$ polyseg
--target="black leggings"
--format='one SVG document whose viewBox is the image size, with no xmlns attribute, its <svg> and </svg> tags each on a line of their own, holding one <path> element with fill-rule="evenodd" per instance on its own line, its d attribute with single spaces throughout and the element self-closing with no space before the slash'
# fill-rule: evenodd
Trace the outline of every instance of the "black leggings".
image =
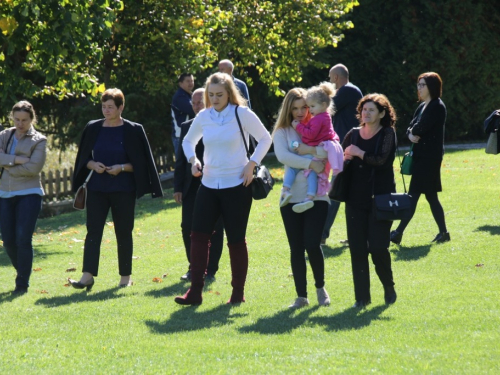
<svg viewBox="0 0 500 375">
<path fill-rule="evenodd" d="M 201 184 L 196 197 L 193 218 L 192 231 L 199 233 L 212 234 L 220 217 L 222 217 L 226 233 L 228 243 L 233 244 L 245 241 L 247 225 L 252 203 L 252 191 L 251 187 L 244 187 L 242 184 L 235 187 L 220 189 L 213 189 L 207 187 Z"/>
<path fill-rule="evenodd" d="M 321 288 L 325 286 L 324 275 L 324 258 L 320 243 L 329 205 L 326 201 L 315 201 L 312 208 L 302 213 L 296 213 L 292 210 L 293 204 L 286 205 L 280 209 L 290 248 L 291 265 L 294 279 L 295 286 L 298 297 L 302 297 L 307 298 L 307 281 L 306 277 L 307 269 L 305 254 L 307 250 L 308 257 L 313 273 L 316 288 Z"/>
<path fill-rule="evenodd" d="M 438 226 L 440 234 L 448 231 L 446 227 L 444 211 L 439 201 L 437 192 L 432 192 L 430 193 L 425 193 L 425 196 L 430 206 L 433 217 Z M 412 211 L 410 219 L 402 220 L 401 221 L 396 230 L 400 233 L 403 233 L 415 213 L 418 201 L 422 193 L 414 193 L 410 192 L 411 196 Z"/>
</svg>

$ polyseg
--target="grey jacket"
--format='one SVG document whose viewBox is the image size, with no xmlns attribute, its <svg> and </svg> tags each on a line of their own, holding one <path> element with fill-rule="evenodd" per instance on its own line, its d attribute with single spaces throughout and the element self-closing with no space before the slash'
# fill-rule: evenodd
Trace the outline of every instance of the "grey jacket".
<svg viewBox="0 0 500 375">
<path fill-rule="evenodd" d="M 0 167 L 4 168 L 3 173 L 0 179 L 0 190 L 5 191 L 16 191 L 33 188 L 42 188 L 40 177 L 40 173 L 44 165 L 46 157 L 46 147 L 47 139 L 32 126 L 24 136 L 18 140 L 14 156 L 8 153 L 12 144 L 12 138 L 8 146 L 7 143 L 10 136 L 16 129 L 13 127 L 0 132 Z M 15 165 L 14 162 L 16 156 L 28 157 L 30 161 L 24 164 Z"/>
</svg>

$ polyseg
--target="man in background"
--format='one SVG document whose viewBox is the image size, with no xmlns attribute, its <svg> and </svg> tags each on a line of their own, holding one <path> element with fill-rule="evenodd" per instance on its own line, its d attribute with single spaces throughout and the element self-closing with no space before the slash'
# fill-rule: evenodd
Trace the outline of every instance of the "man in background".
<svg viewBox="0 0 500 375">
<path fill-rule="evenodd" d="M 234 77 L 233 74 L 234 67 L 233 63 L 229 60 L 225 59 L 226 60 L 221 60 L 218 65 L 219 72 L 228 74 L 233 77 L 233 80 L 235 84 L 244 98 L 247 100 L 247 104 L 250 109 L 251 109 L 251 107 L 249 95 L 247 86 L 245 82 Z"/>
<path fill-rule="evenodd" d="M 180 140 L 180 125 L 185 122 L 195 117 L 195 114 L 192 107 L 191 100 L 192 91 L 194 87 L 194 79 L 192 74 L 188 73 L 182 73 L 178 79 L 178 84 L 179 86 L 173 97 L 171 105 L 172 125 L 172 140 L 174 147 L 174 151 L 176 155 L 179 148 Z"/>
</svg>

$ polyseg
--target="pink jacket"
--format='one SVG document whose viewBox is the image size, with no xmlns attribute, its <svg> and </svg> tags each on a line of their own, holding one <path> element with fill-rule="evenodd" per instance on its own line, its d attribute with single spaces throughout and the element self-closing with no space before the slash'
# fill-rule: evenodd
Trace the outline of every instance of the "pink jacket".
<svg viewBox="0 0 500 375">
<path fill-rule="evenodd" d="M 321 142 L 328 141 L 339 141 L 339 137 L 334 131 L 330 114 L 326 112 L 324 112 L 315 116 L 306 124 L 301 123 L 297 125 L 296 130 L 301 136 L 304 143 L 310 146 L 318 146 Z"/>
</svg>

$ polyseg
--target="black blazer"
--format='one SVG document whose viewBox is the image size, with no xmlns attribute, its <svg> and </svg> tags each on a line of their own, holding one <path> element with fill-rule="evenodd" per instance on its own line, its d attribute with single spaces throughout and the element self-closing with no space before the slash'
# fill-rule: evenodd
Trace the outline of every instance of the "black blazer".
<svg viewBox="0 0 500 375">
<path fill-rule="evenodd" d="M 182 142 L 189 130 L 194 120 L 193 118 L 181 124 L 180 143 L 176 157 L 174 176 L 174 192 L 182 192 L 183 196 L 181 196 L 185 199 L 189 191 L 191 184 L 194 183 L 199 186 L 201 182 L 201 177 L 193 177 L 191 169 L 191 165 L 186 158 L 182 146 Z M 202 140 L 200 140 L 195 149 L 196 157 L 200 160 L 203 166 L 203 161 L 204 145 Z"/>
<path fill-rule="evenodd" d="M 423 108 L 425 103 L 421 103 L 416 111 L 408 129 L 408 133 L 411 131 L 413 135 L 420 137 L 419 143 L 413 143 L 413 156 L 421 158 L 435 158 L 442 159 L 444 152 L 444 135 L 446 116 L 447 114 L 445 105 L 439 97 L 431 100 L 420 118 L 418 118 Z"/>
<path fill-rule="evenodd" d="M 123 119 L 124 125 L 124 147 L 134 169 L 134 178 L 136 186 L 136 194 L 137 198 L 141 198 L 144 194 L 151 193 L 153 197 L 162 197 L 163 193 L 159 177 L 149 144 L 143 126 L 139 124 Z M 90 171 L 86 166 L 89 160 L 92 160 L 92 151 L 103 123 L 104 119 L 89 121 L 84 130 L 80 142 L 74 168 L 72 187 L 74 193 L 83 184 Z"/>
</svg>

